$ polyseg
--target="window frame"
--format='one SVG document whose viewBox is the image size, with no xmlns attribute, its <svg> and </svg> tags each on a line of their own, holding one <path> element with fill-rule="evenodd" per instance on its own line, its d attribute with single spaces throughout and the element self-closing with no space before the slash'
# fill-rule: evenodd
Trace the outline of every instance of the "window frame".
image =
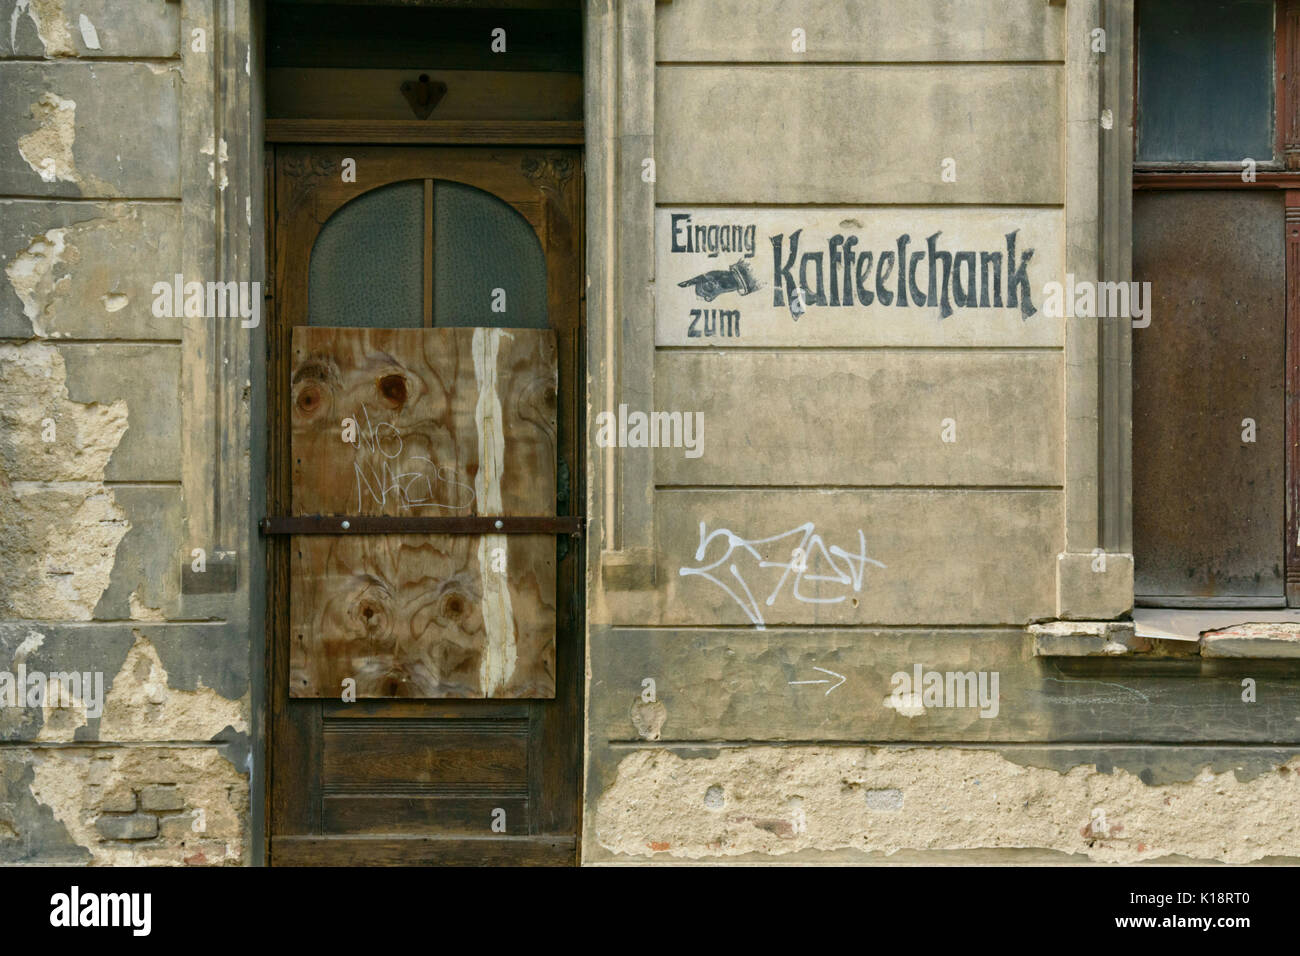
<svg viewBox="0 0 1300 956">
<path fill-rule="evenodd" d="M 1254 181 L 1243 181 L 1241 163 L 1203 162 L 1138 162 L 1136 158 L 1139 122 L 1139 64 L 1140 0 L 1134 8 L 1132 123 L 1133 189 L 1209 189 L 1222 190 L 1281 189 L 1285 192 L 1283 228 L 1286 253 L 1285 332 L 1285 459 L 1284 590 L 1286 607 L 1300 607 L 1300 397 L 1300 0 L 1274 0 L 1274 162 L 1258 164 Z"/>
<path fill-rule="evenodd" d="M 1273 35 L 1273 90 L 1272 143 L 1273 155 L 1266 160 L 1257 160 L 1257 169 L 1268 172 L 1281 172 L 1297 166 L 1287 167 L 1288 149 L 1300 150 L 1300 135 L 1284 136 L 1283 117 L 1295 111 L 1285 110 L 1287 78 L 1286 64 L 1290 58 L 1292 45 L 1287 43 L 1288 19 L 1300 11 L 1300 5 L 1288 0 L 1274 0 Z M 1132 125 L 1134 172 L 1222 172 L 1241 178 L 1241 160 L 1178 160 L 1144 161 L 1139 159 L 1138 135 L 1141 122 L 1141 18 L 1142 0 L 1137 1 L 1134 12 L 1134 32 Z M 1300 152 L 1293 157 L 1300 160 Z M 1288 148 L 1288 137 L 1293 144 Z"/>
</svg>

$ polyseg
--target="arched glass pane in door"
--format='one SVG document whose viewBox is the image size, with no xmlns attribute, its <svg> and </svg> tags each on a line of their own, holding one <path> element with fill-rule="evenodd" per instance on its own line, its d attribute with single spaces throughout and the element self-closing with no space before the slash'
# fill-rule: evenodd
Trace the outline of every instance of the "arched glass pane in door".
<svg viewBox="0 0 1300 956">
<path fill-rule="evenodd" d="M 338 209 L 322 227 L 311 253 L 308 292 L 308 324 L 314 326 L 396 328 L 422 326 L 423 245 L 425 188 L 419 179 L 392 184 L 365 193 Z"/>
<path fill-rule="evenodd" d="M 323 226 L 313 247 L 309 269 L 308 324 L 315 326 L 392 328 L 422 327 L 429 312 L 434 327 L 548 328 L 546 261 L 534 228 L 515 208 L 487 192 L 458 182 L 411 180 L 385 186 L 362 194 L 336 211 Z M 423 248 L 432 241 L 432 272 L 426 271 Z M 425 223 L 432 222 L 432 237 Z"/>
<path fill-rule="evenodd" d="M 513 207 L 484 191 L 460 183 L 437 180 L 434 185 L 434 325 L 441 327 L 483 326 L 521 328 L 548 328 L 546 266 L 542 247 L 533 228 Z M 494 311 L 494 298 L 499 309 L 503 303 L 505 312 Z"/>
</svg>

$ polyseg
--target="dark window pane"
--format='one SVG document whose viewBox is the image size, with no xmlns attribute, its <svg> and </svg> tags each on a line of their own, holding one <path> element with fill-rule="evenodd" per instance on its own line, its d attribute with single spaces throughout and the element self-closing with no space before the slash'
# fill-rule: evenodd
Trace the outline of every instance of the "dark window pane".
<svg viewBox="0 0 1300 956">
<path fill-rule="evenodd" d="M 323 226 L 310 256 L 308 322 L 312 326 L 389 328 L 422 327 L 424 184 L 419 179 L 381 187 L 357 197 L 335 212 Z"/>
<path fill-rule="evenodd" d="M 457 182 L 436 181 L 434 188 L 434 325 L 438 327 L 486 326 L 524 328 L 548 328 L 546 264 L 541 245 L 531 225 L 513 207 L 489 193 Z M 504 311 L 493 311 L 494 302 L 504 307 Z"/>
<path fill-rule="evenodd" d="M 1246 157 L 1265 162 L 1274 158 L 1273 132 L 1274 94 L 1273 38 L 1274 0 L 1141 0 L 1139 11 L 1139 56 L 1138 161 L 1239 161 Z"/>
</svg>

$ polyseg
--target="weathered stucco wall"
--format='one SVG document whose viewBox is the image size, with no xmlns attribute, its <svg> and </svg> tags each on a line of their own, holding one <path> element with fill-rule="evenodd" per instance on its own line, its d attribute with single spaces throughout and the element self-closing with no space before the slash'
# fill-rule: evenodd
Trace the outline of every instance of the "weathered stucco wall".
<svg viewBox="0 0 1300 956">
<path fill-rule="evenodd" d="M 591 568 L 584 860 L 600 864 L 663 862 L 1257 861 L 1297 857 L 1299 669 L 1284 653 L 1257 642 L 1228 662 L 1209 643 L 1137 640 L 1130 625 L 1065 624 L 1034 631 L 1037 621 L 1126 618 L 1133 597 L 1120 469 L 1100 412 L 1099 326 L 1043 313 L 1043 284 L 1099 268 L 1098 217 L 1122 214 L 1125 197 L 1102 196 L 1108 133 L 1131 135 L 1125 89 L 1104 57 L 1130 57 L 1132 5 L 1111 0 L 1015 0 L 1008 3 L 651 0 L 589 7 L 593 44 L 621 85 L 617 114 L 589 111 L 588 166 L 610 170 L 606 193 L 594 190 L 588 213 L 614 207 L 619 246 L 654 247 L 653 266 L 593 248 L 591 418 L 618 409 L 699 413 L 704 439 L 690 450 L 592 441 Z M 940 249 L 986 249 L 1010 231 L 1035 252 L 1027 265 L 1036 313 L 1006 312 L 972 301 L 943 316 L 938 309 L 864 307 L 863 289 L 906 295 L 900 276 L 849 286 L 846 235 L 877 255 L 907 233 L 909 257 L 941 234 Z M 796 234 L 823 259 L 792 279 L 810 293 L 805 309 L 782 309 L 782 265 Z M 736 226 L 717 255 L 693 254 L 682 223 Z M 1111 44 L 1100 53 L 1093 30 L 1105 25 Z M 927 295 L 925 263 L 911 299 Z"/>
<path fill-rule="evenodd" d="M 971 747 L 746 747 L 687 757 L 666 749 L 639 749 L 620 761 L 618 775 L 603 797 L 593 827 L 606 851 L 635 860 L 761 859 L 830 860 L 846 850 L 863 860 L 902 862 L 950 859 L 959 850 L 969 862 L 1011 859 L 1013 854 L 1051 862 L 1171 862 L 1171 858 L 1247 863 L 1300 855 L 1300 832 L 1293 821 L 1300 806 L 1299 761 L 1278 750 L 1262 759 L 1247 751 L 1234 759 L 1255 764 L 1249 772 L 1229 766 L 1234 758 L 1220 751 L 1177 783 L 1153 784 L 1139 776 L 1142 771 L 1118 766 L 1099 773 L 1109 756 L 1106 750 L 1064 752 L 1049 749 L 1005 752 Z"/>
<path fill-rule="evenodd" d="M 250 654 L 248 596 L 228 587 L 241 574 L 195 588 L 194 548 L 217 570 L 240 550 L 235 533 L 218 540 L 203 516 L 226 489 L 185 481 L 219 453 L 215 442 L 197 451 L 185 436 L 210 432 L 222 414 L 202 392 L 181 393 L 197 367 L 221 365 L 225 386 L 241 392 L 249 370 L 236 352 L 212 355 L 200 323 L 156 315 L 152 286 L 181 272 L 194 279 L 216 278 L 220 183 L 190 144 L 212 139 L 217 51 L 240 43 L 213 30 L 212 4 L 101 0 L 3 0 L 0 4 L 0 422 L 0 706 L 0 863 L 204 864 L 242 862 L 249 858 Z M 248 447 L 247 427 L 230 438 Z"/>
<path fill-rule="evenodd" d="M 587 103 L 590 547 L 584 861 L 602 864 L 697 861 L 1268 861 L 1300 857 L 1300 684 L 1294 640 L 1248 627 L 1184 645 L 1086 623 L 1033 632 L 1035 620 L 1122 617 L 1133 596 L 1123 497 L 1101 469 L 1096 329 L 972 302 L 947 318 L 922 310 L 852 311 L 816 301 L 798 316 L 773 302 L 772 236 L 826 242 L 836 230 L 872 238 L 877 256 L 905 228 L 916 251 L 937 231 L 985 252 L 1010 229 L 1033 250 L 1032 286 L 1097 262 L 1099 154 L 1124 156 L 1099 129 L 1130 135 L 1124 78 L 1126 0 L 1009 0 L 977 10 L 963 0 L 589 0 Z M 260 512 L 255 398 L 261 333 L 233 319 L 159 317 L 151 307 L 160 280 L 254 280 L 260 255 L 255 47 L 244 0 L 0 0 L 0 646 L 0 862 L 231 864 L 254 860 L 260 576 L 248 524 Z M 680 411 L 704 422 L 700 449 L 598 446 L 595 419 L 625 404 L 634 412 Z M 726 257 L 672 252 L 673 214 L 756 225 L 755 293 Z M 691 336 L 690 309 L 738 310 L 739 335 Z M 1109 19 L 1109 62 L 1090 48 L 1102 8 Z M 1102 233 L 1119 230 L 1114 196 L 1100 207 Z M 45 699 L 5 694 L 39 674 Z"/>
</svg>

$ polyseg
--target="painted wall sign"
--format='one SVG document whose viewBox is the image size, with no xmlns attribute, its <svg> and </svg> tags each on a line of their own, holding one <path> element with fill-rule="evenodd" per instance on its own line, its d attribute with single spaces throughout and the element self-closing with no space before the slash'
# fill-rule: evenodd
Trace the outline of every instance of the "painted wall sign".
<svg viewBox="0 0 1300 956">
<path fill-rule="evenodd" d="M 658 209 L 656 227 L 657 344 L 670 346 L 999 345 L 1053 346 L 1062 344 L 1062 321 L 1043 312 L 1043 286 L 1061 277 L 1063 227 L 1059 209 L 904 208 L 842 209 L 752 209 L 684 207 Z"/>
</svg>

